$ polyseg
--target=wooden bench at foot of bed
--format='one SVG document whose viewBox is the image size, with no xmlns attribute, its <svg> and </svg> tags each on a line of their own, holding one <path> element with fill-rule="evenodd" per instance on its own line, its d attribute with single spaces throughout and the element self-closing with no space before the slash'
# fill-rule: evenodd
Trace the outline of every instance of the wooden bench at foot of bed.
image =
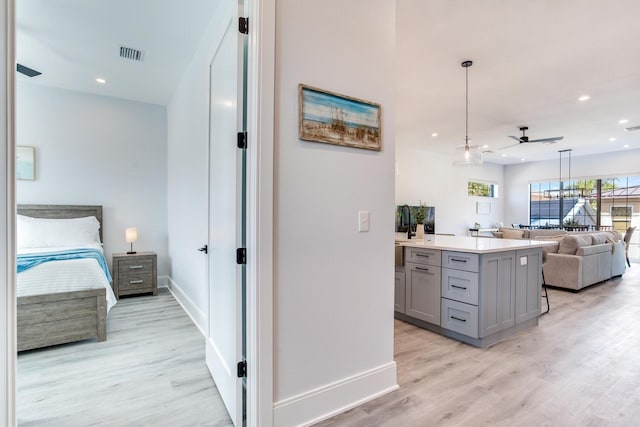
<svg viewBox="0 0 640 427">
<path fill-rule="evenodd" d="M 94 338 L 100 341 L 106 341 L 106 292 L 105 288 L 29 296 L 17 297 L 17 343 L 18 351 L 27 350 Z"/>
</svg>

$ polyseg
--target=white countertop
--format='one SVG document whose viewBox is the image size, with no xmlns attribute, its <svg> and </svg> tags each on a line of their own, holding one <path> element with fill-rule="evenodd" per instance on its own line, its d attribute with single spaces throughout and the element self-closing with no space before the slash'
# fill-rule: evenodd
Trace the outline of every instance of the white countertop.
<svg viewBox="0 0 640 427">
<path fill-rule="evenodd" d="M 402 246 L 425 248 L 482 254 L 483 253 L 493 253 L 511 250 L 535 248 L 554 244 L 556 243 L 551 241 L 535 240 L 505 239 L 501 238 L 472 237 L 456 236 L 428 235 L 432 241 L 411 239 L 412 240 L 395 240 Z"/>
</svg>

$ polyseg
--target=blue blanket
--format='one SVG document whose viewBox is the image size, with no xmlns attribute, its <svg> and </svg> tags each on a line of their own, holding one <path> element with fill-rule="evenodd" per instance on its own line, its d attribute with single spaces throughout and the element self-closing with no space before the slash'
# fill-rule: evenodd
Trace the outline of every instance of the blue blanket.
<svg viewBox="0 0 640 427">
<path fill-rule="evenodd" d="M 54 252 L 31 254 L 17 255 L 17 272 L 19 273 L 46 262 L 86 258 L 92 258 L 96 260 L 102 269 L 110 283 L 112 280 L 106 261 L 101 251 L 94 249 L 74 249 L 74 250 Z"/>
</svg>

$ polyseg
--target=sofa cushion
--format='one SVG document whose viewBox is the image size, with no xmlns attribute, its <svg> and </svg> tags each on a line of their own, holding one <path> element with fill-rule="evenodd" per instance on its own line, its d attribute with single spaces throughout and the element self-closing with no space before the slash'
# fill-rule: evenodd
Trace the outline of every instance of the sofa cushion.
<svg viewBox="0 0 640 427">
<path fill-rule="evenodd" d="M 503 237 L 503 238 L 508 239 L 522 239 L 524 234 L 524 230 L 510 229 L 504 228 L 506 229 L 502 229 Z"/>
<path fill-rule="evenodd" d="M 567 235 L 562 238 L 558 251 L 559 254 L 566 254 L 575 255 L 577 250 L 579 247 L 588 246 L 592 244 L 592 239 L 591 235 Z"/>
<path fill-rule="evenodd" d="M 536 239 L 540 237 L 550 236 L 552 237 L 559 236 L 563 236 L 567 234 L 568 233 L 564 230 L 542 229 L 535 229 L 529 231 L 529 237 L 532 239 Z"/>
<path fill-rule="evenodd" d="M 534 240 L 552 241 L 555 243 L 552 245 L 548 245 L 542 246 L 542 257 L 543 263 L 546 262 L 547 254 L 552 253 L 558 253 L 558 251 L 561 239 L 565 236 L 559 235 L 557 236 L 538 236 L 533 239 Z"/>
<path fill-rule="evenodd" d="M 594 245 L 603 244 L 609 242 L 609 237 L 606 233 L 602 233 L 598 232 L 599 233 L 593 233 L 591 234 L 592 238 L 592 242 Z"/>
</svg>

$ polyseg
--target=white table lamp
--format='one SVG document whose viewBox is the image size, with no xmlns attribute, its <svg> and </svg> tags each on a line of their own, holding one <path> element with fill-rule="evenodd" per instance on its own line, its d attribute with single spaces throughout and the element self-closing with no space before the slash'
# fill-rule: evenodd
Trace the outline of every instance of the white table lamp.
<svg viewBox="0 0 640 427">
<path fill-rule="evenodd" d="M 126 242 L 127 242 L 131 244 L 131 250 L 126 253 L 128 254 L 133 254 L 137 253 L 133 250 L 133 242 L 137 242 L 137 229 L 135 228 L 128 228 L 125 230 L 125 234 Z"/>
</svg>

